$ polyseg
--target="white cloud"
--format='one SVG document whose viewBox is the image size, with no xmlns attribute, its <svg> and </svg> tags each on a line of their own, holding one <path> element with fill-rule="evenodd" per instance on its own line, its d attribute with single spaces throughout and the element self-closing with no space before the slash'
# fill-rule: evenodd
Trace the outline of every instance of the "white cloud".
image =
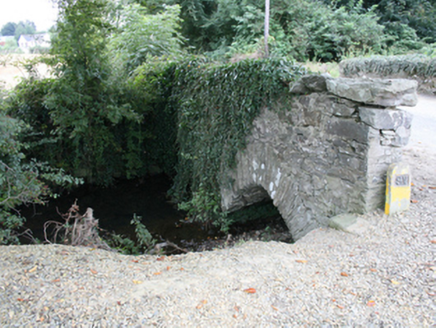
<svg viewBox="0 0 436 328">
<path fill-rule="evenodd" d="M 33 21 L 36 25 L 38 31 L 48 30 L 52 26 L 54 25 L 57 18 L 57 10 L 51 0 L 1 0 L 0 9 L 0 28 L 9 22 L 13 22 L 17 23 L 20 21 L 27 21 L 25 20 Z"/>
</svg>

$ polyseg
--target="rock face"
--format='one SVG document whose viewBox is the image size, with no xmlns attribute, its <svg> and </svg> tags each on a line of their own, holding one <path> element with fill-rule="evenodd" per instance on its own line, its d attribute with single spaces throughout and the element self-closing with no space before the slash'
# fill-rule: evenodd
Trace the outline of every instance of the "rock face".
<svg viewBox="0 0 436 328">
<path fill-rule="evenodd" d="M 291 99 L 289 108 L 279 109 L 265 108 L 262 113 L 255 121 L 245 149 L 237 154 L 238 166 L 228 174 L 233 182 L 229 185 L 222 184 L 221 189 L 223 210 L 233 211 L 270 197 L 282 216 L 296 241 L 312 229 L 328 225 L 329 218 L 342 213 L 363 213 L 380 207 L 384 202 L 386 172 L 389 165 L 401 159 L 401 147 L 408 143 L 412 118 L 407 112 L 394 108 L 394 104 L 412 104 L 415 96 L 411 90 L 413 86 L 407 81 L 403 83 L 379 80 L 372 85 L 368 80 L 360 83 L 354 78 L 346 88 L 346 79 L 334 79 L 324 75 L 304 77 L 291 88 Z M 392 91 L 392 84 L 397 91 Z"/>
</svg>

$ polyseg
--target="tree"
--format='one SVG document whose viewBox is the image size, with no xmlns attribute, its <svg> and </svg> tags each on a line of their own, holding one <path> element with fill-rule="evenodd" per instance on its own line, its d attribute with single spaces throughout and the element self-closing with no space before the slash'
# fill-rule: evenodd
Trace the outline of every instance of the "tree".
<svg viewBox="0 0 436 328">
<path fill-rule="evenodd" d="M 1 30 L 1 34 L 4 36 L 14 36 L 17 24 L 12 22 L 8 22 L 3 26 Z"/>
<path fill-rule="evenodd" d="M 53 195 L 48 185 L 50 183 L 53 185 L 69 186 L 78 184 L 81 181 L 65 174 L 62 170 L 55 170 L 43 163 L 33 160 L 27 160 L 23 151 L 30 146 L 22 141 L 23 136 L 29 131 L 25 124 L 21 121 L 17 120 L 5 115 L 3 108 L 0 108 L 0 244 L 17 243 L 18 240 L 16 231 L 24 225 L 24 218 L 20 216 L 17 207 L 24 204 L 44 204 L 46 197 Z M 0 107 L 2 107 L 2 99 L 0 99 Z"/>
<path fill-rule="evenodd" d="M 172 5 L 176 4 L 180 6 L 181 32 L 187 41 L 188 46 L 198 52 L 208 52 L 228 47 L 232 42 L 235 32 L 234 28 L 237 22 L 234 17 L 240 15 L 244 12 L 245 8 L 243 2 L 242 4 L 233 0 L 136 0 L 136 2 L 146 7 L 150 14 L 155 14 L 164 9 L 165 4 Z"/>
<path fill-rule="evenodd" d="M 57 35 L 52 43 L 51 53 L 55 59 L 53 72 L 56 77 L 51 86 L 45 98 L 45 105 L 49 110 L 50 118 L 60 141 L 59 147 L 61 151 L 57 154 L 56 165 L 62 165 L 76 176 L 86 177 L 91 182 L 106 184 L 110 183 L 114 172 L 118 170 L 116 159 L 120 156 L 120 148 L 116 141 L 116 136 L 112 131 L 114 126 L 124 119 L 137 119 L 138 117 L 131 109 L 129 104 L 121 103 L 120 91 L 122 83 L 113 80 L 107 47 L 107 38 L 112 27 L 107 22 L 108 9 L 106 0 L 58 0 L 59 16 L 57 24 Z"/>
<path fill-rule="evenodd" d="M 433 43 L 436 42 L 436 23 L 435 19 L 436 13 L 436 5 L 434 1 L 422 0 L 382 0 L 377 5 L 377 9 L 380 20 L 386 27 L 388 31 L 392 31 L 392 34 L 398 35 L 399 39 L 402 37 L 399 33 L 405 33 L 402 31 L 408 28 L 413 29 L 418 37 L 429 43 Z M 399 30 L 398 26 L 405 26 Z M 369 3 L 375 2 L 373 0 L 369 1 Z"/>
<path fill-rule="evenodd" d="M 362 54 L 369 51 L 380 52 L 387 44 L 388 37 L 384 31 L 384 27 L 377 22 L 378 18 L 373 8 L 364 8 L 361 1 L 347 1 L 354 4 L 347 7 L 339 7 L 329 6 L 321 0 L 274 0 L 270 6 L 269 29 L 269 37 L 265 36 L 265 24 L 268 2 L 264 0 L 244 0 L 236 2 L 232 0 L 167 0 L 166 3 L 177 3 L 181 6 L 182 34 L 188 40 L 188 44 L 194 48 L 196 52 L 206 52 L 216 57 L 237 53 L 266 53 L 265 39 L 268 39 L 268 50 L 272 55 L 291 56 L 298 60 L 314 59 L 323 61 L 338 60 L 348 53 L 355 52 Z M 163 1 L 157 0 L 140 0 L 141 4 L 158 11 L 159 6 L 163 6 Z"/>
<path fill-rule="evenodd" d="M 178 5 L 172 6 L 165 6 L 162 11 L 152 15 L 148 14 L 145 8 L 136 4 L 125 6 L 121 12 L 120 27 L 115 31 L 110 43 L 110 47 L 112 51 L 116 56 L 117 61 L 122 63 L 126 71 L 130 73 L 137 67 L 145 61 L 147 57 L 170 55 L 181 53 L 181 46 L 184 40 L 179 31 L 180 16 L 180 8 Z"/>
<path fill-rule="evenodd" d="M 24 21 L 20 21 L 16 26 L 14 34 L 16 40 L 18 40 L 21 35 L 24 34 L 34 34 L 36 31 L 36 26 L 34 22 L 28 21 L 22 22 Z"/>
<path fill-rule="evenodd" d="M 3 26 L 1 30 L 1 34 L 5 36 L 15 36 L 16 40 L 18 40 L 21 34 L 34 34 L 36 31 L 36 26 L 34 22 L 28 21 L 20 21 L 19 23 L 9 22 Z"/>
<path fill-rule="evenodd" d="M 332 8 L 319 1 L 276 0 L 271 3 L 270 24 L 270 51 L 272 55 L 291 56 L 297 60 L 302 61 L 310 59 L 325 61 L 339 60 L 345 55 L 351 52 L 363 53 L 370 51 L 380 52 L 386 44 L 386 36 L 381 25 L 377 23 L 377 17 L 373 11 L 363 11 L 359 6 L 348 11 L 343 8 Z M 239 23 L 235 26 L 235 35 L 232 43 L 233 51 L 239 53 L 260 51 L 262 38 L 264 15 L 264 1 L 254 1 L 244 0 L 244 12 L 239 14 L 235 13 L 234 19 Z"/>
<path fill-rule="evenodd" d="M 347 0 L 324 0 L 324 2 L 338 7 L 345 6 L 348 8 L 352 8 L 361 4 L 365 9 L 369 9 L 375 6 L 375 12 L 379 18 L 379 22 L 386 27 L 386 32 L 394 36 L 397 40 L 401 41 L 408 35 L 415 33 L 417 37 L 422 39 L 428 43 L 432 43 L 436 42 L 436 20 L 434 19 L 436 15 L 436 2 L 432 0 Z"/>
</svg>

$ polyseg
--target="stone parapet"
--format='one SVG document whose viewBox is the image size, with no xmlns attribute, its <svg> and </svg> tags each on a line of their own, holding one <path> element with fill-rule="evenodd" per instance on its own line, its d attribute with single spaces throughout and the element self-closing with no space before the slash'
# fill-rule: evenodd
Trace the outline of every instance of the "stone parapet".
<svg viewBox="0 0 436 328">
<path fill-rule="evenodd" d="M 408 143 L 412 119 L 410 114 L 393 106 L 414 103 L 416 88 L 406 80 L 398 82 L 364 80 L 350 79 L 348 86 L 346 79 L 333 79 L 326 75 L 313 75 L 304 77 L 291 87 L 289 108 L 265 108 L 260 116 L 255 120 L 250 134 L 247 138 L 247 148 L 237 154 L 237 167 L 228 173 L 232 184 L 222 186 L 222 208 L 226 211 L 233 211 L 260 201 L 268 197 L 272 199 L 296 240 L 315 228 L 327 226 L 329 218 L 342 213 L 362 213 L 373 210 L 383 205 L 384 199 L 386 172 L 390 164 L 401 159 L 401 147 Z M 392 91 L 393 84 L 396 91 Z"/>
</svg>

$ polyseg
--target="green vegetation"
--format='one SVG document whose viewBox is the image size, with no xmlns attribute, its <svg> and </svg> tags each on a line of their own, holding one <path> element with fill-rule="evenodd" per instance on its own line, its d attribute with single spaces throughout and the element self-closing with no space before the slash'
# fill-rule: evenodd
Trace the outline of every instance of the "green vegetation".
<svg viewBox="0 0 436 328">
<path fill-rule="evenodd" d="M 379 22 L 386 27 L 386 33 L 394 37 L 393 42 L 401 42 L 401 37 L 407 35 L 414 35 L 428 43 L 432 43 L 436 42 L 436 22 L 434 18 L 436 15 L 436 9 L 434 0 L 361 0 L 357 2 L 367 9 L 374 7 L 376 13 L 379 18 Z M 353 6 L 357 1 L 343 0 L 324 0 L 324 2 L 338 6 Z"/>
<path fill-rule="evenodd" d="M 0 46 L 0 53 L 1 55 L 6 54 L 18 53 L 22 53 L 22 51 L 18 46 L 18 45 L 17 41 L 13 38 L 11 39 L 9 39 L 4 42 L 4 45 Z"/>
<path fill-rule="evenodd" d="M 18 53 L 22 53 L 22 51 L 18 45 L 18 40 L 22 34 L 36 34 L 36 26 L 34 22 L 26 21 L 20 21 L 19 23 L 9 22 L 7 23 L 1 28 L 0 33 L 1 36 L 9 36 L 14 38 L 8 39 L 4 43 L 0 44 L 0 54 Z M 33 49 L 33 53 L 42 53 L 43 49 Z"/>
<path fill-rule="evenodd" d="M 226 230 L 231 223 L 220 209 L 220 186 L 227 178 L 224 174 L 225 170 L 234 165 L 236 152 L 245 147 L 245 139 L 251 128 L 252 122 L 259 114 L 262 108 L 273 104 L 287 94 L 289 83 L 296 80 L 306 72 L 302 67 L 284 59 L 245 60 L 232 64 L 214 64 L 197 58 L 183 62 L 153 63 L 146 64 L 139 69 L 135 78 L 136 86 L 147 94 L 155 93 L 155 97 L 149 99 L 148 105 L 160 108 L 177 116 L 177 146 L 178 158 L 172 194 L 181 203 L 180 207 L 188 212 L 192 220 L 200 221 L 208 225 L 212 224 Z"/>
<path fill-rule="evenodd" d="M 61 13 L 53 34 L 50 55 L 39 59 L 50 66 L 50 77 L 42 78 L 36 73 L 34 61 L 25 65 L 30 75 L 5 97 L 1 98 L 1 136 L 0 215 L 0 242 L 13 241 L 13 229 L 21 226 L 23 221 L 13 210 L 20 204 L 41 201 L 52 194 L 45 181 L 66 185 L 79 182 L 71 177 L 83 178 L 87 183 L 109 186 L 114 179 L 141 177 L 153 171 L 164 172 L 175 179 L 170 193 L 190 215 L 191 219 L 226 230 L 237 218 L 221 212 L 219 186 L 229 180 L 223 173 L 235 164 L 235 154 L 245 146 L 245 138 L 253 122 L 264 106 L 272 106 L 286 94 L 289 83 L 306 72 L 296 62 L 310 61 L 323 63 L 338 62 L 349 57 L 388 54 L 423 53 L 435 57 L 435 3 L 425 0 L 342 1 L 336 0 L 278 0 L 271 3 L 269 48 L 271 57 L 264 59 L 263 45 L 264 1 L 196 0 L 56 0 Z M 367 69 L 386 73 L 400 71 L 434 77 L 434 59 L 415 55 L 387 60 L 383 57 L 345 61 L 342 69 L 352 72 Z M 144 237 L 137 240 L 147 247 L 151 240 L 136 218 L 137 231 Z M 20 24 L 7 24 L 1 32 L 15 36 Z"/>
<path fill-rule="evenodd" d="M 79 213 L 79 206 L 75 202 L 66 213 L 62 215 L 64 222 L 60 222 L 51 220 L 44 223 L 44 230 L 45 242 L 52 243 L 60 243 L 75 246 L 90 246 L 107 250 L 114 248 L 126 254 L 132 254 L 137 255 L 151 250 L 155 246 L 156 241 L 141 221 L 141 217 L 134 214 L 131 224 L 135 227 L 136 239 L 135 241 L 129 238 L 112 233 L 108 233 L 99 227 L 99 220 L 94 218 L 92 209 L 88 208 L 83 215 Z M 104 237 L 100 236 L 104 233 Z"/>
<path fill-rule="evenodd" d="M 307 60 L 330 61 L 339 61 L 345 56 L 371 54 L 401 53 L 422 48 L 427 43 L 432 43 L 436 24 L 434 18 L 435 4 L 427 0 L 386 0 L 382 1 L 332 0 L 279 0 L 271 3 L 270 24 L 270 37 L 268 41 L 272 50 L 272 55 L 291 56 L 296 60 L 302 62 Z M 261 0 L 245 0 L 238 2 L 226 0 L 212 0 L 208 1 L 194 0 L 144 0 L 139 2 L 153 12 L 160 10 L 164 3 L 181 5 L 181 28 L 182 34 L 195 51 L 206 53 L 214 58 L 223 57 L 230 57 L 238 53 L 257 53 L 262 56 L 264 9 L 265 2 Z"/>
<path fill-rule="evenodd" d="M 338 61 L 349 55 L 378 54 L 397 54 L 420 49 L 427 44 L 436 43 L 436 7 L 434 1 L 430 0 L 278 0 L 271 3 L 269 43 L 273 50 L 272 54 L 291 56 L 296 60 L 302 62 L 307 60 Z M 179 52 L 182 39 L 188 47 L 184 49 L 194 53 L 207 53 L 214 58 L 230 57 L 236 53 L 261 52 L 265 0 L 245 0 L 237 2 L 226 0 L 97 0 L 104 6 L 103 15 L 106 22 L 111 25 L 113 47 L 119 51 L 116 57 L 128 60 L 127 66 L 139 64 L 148 55 L 158 55 Z M 1 30 L 3 35 L 16 35 L 23 33 L 34 33 L 34 24 L 30 22 L 13 23 L 9 21 Z M 87 6 L 88 0 L 73 1 L 62 0 L 63 5 L 76 6 L 81 3 Z"/>
<path fill-rule="evenodd" d="M 17 42 L 21 34 L 34 34 L 36 31 L 36 26 L 34 22 L 28 21 L 23 22 L 23 21 L 18 22 L 20 23 L 9 22 L 4 25 L 1 29 L 0 31 L 1 35 L 6 36 L 14 36 Z"/>
<path fill-rule="evenodd" d="M 65 174 L 63 170 L 53 169 L 45 163 L 27 159 L 24 153 L 26 149 L 29 145 L 20 140 L 22 135 L 29 131 L 27 127 L 21 121 L 6 116 L 4 112 L 0 112 L 0 244 L 18 243 L 18 236 L 16 232 L 24 223 L 24 218 L 20 216 L 17 207 L 23 204 L 40 203 L 44 203 L 45 199 L 54 195 L 48 184 L 67 187 L 80 183 L 80 180 Z"/>
<path fill-rule="evenodd" d="M 132 254 L 136 255 L 138 254 L 150 252 L 157 242 L 152 236 L 146 227 L 141 221 L 141 217 L 134 214 L 134 216 L 130 223 L 135 227 L 136 240 L 132 240 L 132 239 L 115 234 L 112 234 L 107 237 L 107 242 L 110 247 L 115 248 L 125 254 Z"/>
<path fill-rule="evenodd" d="M 181 47 L 184 40 L 178 31 L 180 20 L 180 8 L 178 5 L 165 7 L 161 12 L 153 15 L 149 15 L 144 7 L 136 4 L 129 4 L 122 9 L 120 13 L 119 29 L 111 38 L 109 47 L 111 52 L 115 53 L 115 62 L 126 72 L 131 74 L 134 69 L 146 61 L 148 58 L 181 53 Z"/>
<path fill-rule="evenodd" d="M 381 76 L 395 76 L 428 78 L 432 78 L 436 77 L 436 57 L 432 58 L 424 55 L 405 55 L 401 56 L 375 56 L 360 58 L 354 58 L 343 61 L 340 65 L 344 76 L 355 76 L 360 74 L 371 73 Z"/>
<path fill-rule="evenodd" d="M 35 128 L 39 135 L 32 142 L 37 142 L 42 136 L 51 142 L 40 145 L 35 150 L 53 166 L 60 167 L 77 176 L 86 178 L 88 182 L 108 185 L 121 168 L 118 159 L 122 153 L 122 146 L 113 130 L 118 123 L 124 120 L 135 123 L 139 122 L 140 116 L 133 111 L 131 103 L 125 102 L 123 94 L 127 94 L 113 77 L 107 47 L 110 27 L 105 20 L 105 1 L 79 1 L 70 5 L 68 1 L 58 1 L 62 19 L 58 23 L 58 33 L 52 44 L 51 52 L 53 56 L 43 59 L 47 64 L 52 65 L 54 78 L 41 80 L 31 78 L 22 82 L 11 99 L 11 107 L 17 115 Z"/>
<path fill-rule="evenodd" d="M 349 9 L 342 7 L 338 9 L 333 9 L 315 1 L 304 1 L 282 0 L 274 3 L 271 9 L 271 26 L 270 30 L 271 40 L 269 40 L 272 55 L 289 55 L 298 61 L 303 62 L 307 60 L 336 61 L 351 53 L 382 52 L 386 45 L 387 38 L 383 31 L 383 27 L 377 23 L 376 17 L 373 11 L 364 12 L 359 6 Z M 246 12 L 242 17 L 238 18 L 237 32 L 231 46 L 233 51 L 239 52 L 252 51 L 259 47 L 259 41 L 261 41 L 263 15 L 261 6 L 252 7 L 252 12 Z"/>
</svg>

